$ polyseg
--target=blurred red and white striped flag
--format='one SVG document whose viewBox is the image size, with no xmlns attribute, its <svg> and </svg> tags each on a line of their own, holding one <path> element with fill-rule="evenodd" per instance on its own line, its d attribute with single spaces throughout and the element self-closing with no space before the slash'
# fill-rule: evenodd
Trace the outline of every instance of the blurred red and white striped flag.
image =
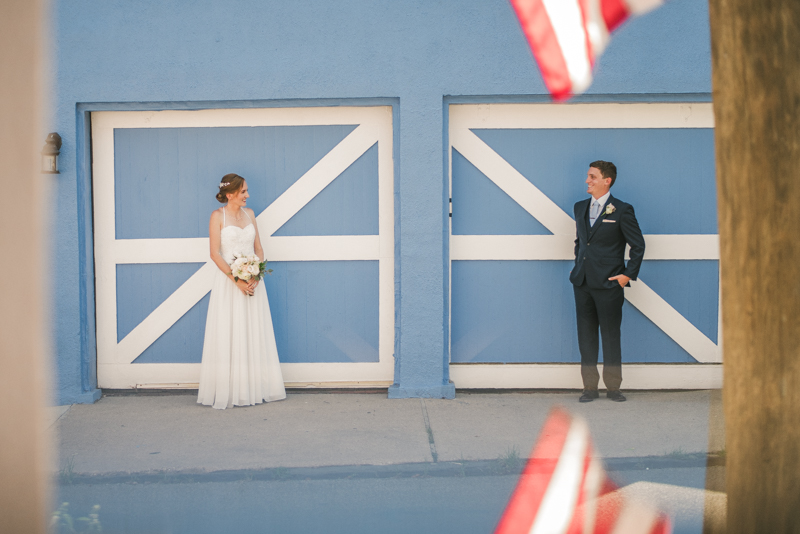
<svg viewBox="0 0 800 534">
<path fill-rule="evenodd" d="M 602 53 L 610 39 L 609 34 L 630 16 L 644 13 L 662 4 L 664 0 L 510 0 L 513 6 L 538 64 L 546 85 L 553 98 L 560 101 L 585 91 L 592 82 L 592 70 L 596 58 Z"/>
<path fill-rule="evenodd" d="M 672 531 L 671 522 L 667 516 L 648 505 L 626 499 L 617 491 L 617 487 L 607 476 L 593 449 L 587 424 L 583 419 L 573 417 L 562 409 L 554 409 L 549 416 L 497 528 L 494 534 L 668 534 Z"/>
</svg>

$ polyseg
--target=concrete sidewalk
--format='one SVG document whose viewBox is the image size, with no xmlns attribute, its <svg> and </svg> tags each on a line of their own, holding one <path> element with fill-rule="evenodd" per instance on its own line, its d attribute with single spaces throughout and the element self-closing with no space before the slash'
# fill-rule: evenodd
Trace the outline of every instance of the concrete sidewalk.
<svg viewBox="0 0 800 534">
<path fill-rule="evenodd" d="M 597 452 L 605 458 L 678 457 L 724 449 L 720 391 L 681 391 L 677 392 L 628 392 L 628 403 L 615 403 L 603 398 L 588 404 L 577 403 L 578 392 L 484 393 L 458 393 L 455 400 L 421 399 L 388 400 L 385 393 L 290 393 L 286 401 L 219 411 L 197 405 L 195 396 L 186 394 L 106 396 L 93 405 L 77 405 L 52 411 L 56 421 L 49 426 L 57 441 L 59 471 L 77 475 L 101 475 L 115 473 L 195 472 L 336 466 L 388 465 L 491 460 L 512 456 L 527 458 L 551 406 L 560 405 L 588 420 Z"/>
</svg>

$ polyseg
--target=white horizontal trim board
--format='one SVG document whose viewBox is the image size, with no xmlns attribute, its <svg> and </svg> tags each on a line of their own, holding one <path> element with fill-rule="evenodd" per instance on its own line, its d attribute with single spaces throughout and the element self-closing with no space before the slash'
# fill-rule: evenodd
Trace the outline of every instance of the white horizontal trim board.
<svg viewBox="0 0 800 534">
<path fill-rule="evenodd" d="M 526 104 L 496 103 L 494 104 L 451 104 L 449 121 L 451 130 L 480 129 L 484 128 L 501 129 L 518 129 L 522 128 L 539 129 L 632 128 L 714 128 L 713 107 L 711 103 L 592 103 L 570 104 Z"/>
<path fill-rule="evenodd" d="M 116 240 L 112 243 L 113 253 L 112 259 L 115 264 L 173 263 L 185 263 L 208 262 L 210 250 L 208 238 L 165 238 L 163 239 L 122 239 Z"/>
<path fill-rule="evenodd" d="M 380 237 L 374 235 L 358 236 L 286 236 L 262 238 L 262 246 L 269 252 L 268 261 L 331 261 L 354 260 L 380 260 Z M 115 252 L 114 259 L 117 264 L 171 263 L 185 263 L 208 262 L 209 254 L 209 240 L 205 238 L 174 238 L 170 239 L 117 239 L 114 244 Z"/>
<path fill-rule="evenodd" d="M 281 368 L 285 384 L 296 384 L 300 387 L 313 384 L 322 387 L 374 387 L 378 384 L 390 385 L 393 371 L 393 363 L 372 363 L 282 363 Z M 98 374 L 102 373 L 106 378 L 103 388 L 120 389 L 143 387 L 175 388 L 182 386 L 187 388 L 196 387 L 199 382 L 200 363 L 164 363 L 130 364 L 98 363 Z"/>
<path fill-rule="evenodd" d="M 393 377 L 394 325 L 394 201 L 392 108 L 388 106 L 145 111 L 92 113 L 93 178 L 98 368 L 98 387 L 140 387 L 147 384 L 184 384 L 197 382 L 198 364 L 135 364 L 131 363 L 210 291 L 215 266 L 209 259 L 208 238 L 150 239 L 115 239 L 114 130 L 124 128 L 239 127 L 317 125 L 356 125 L 355 129 L 339 143 L 256 217 L 266 256 L 269 261 L 379 261 L 379 363 L 331 363 L 285 364 L 285 379 L 290 382 L 323 384 L 327 382 L 390 381 Z M 272 235 L 377 142 L 378 146 L 379 210 L 379 235 L 353 236 L 276 236 Z M 206 263 L 117 344 L 116 264 L 189 263 Z"/>
<path fill-rule="evenodd" d="M 392 122 L 392 108 L 388 106 L 343 106 L 338 107 L 270 108 L 259 108 L 188 110 L 136 111 L 120 112 L 92 112 L 93 133 L 95 127 L 103 129 L 110 128 L 179 128 L 198 127 L 299 126 L 331 125 L 375 123 Z"/>
<path fill-rule="evenodd" d="M 450 364 L 450 378 L 457 389 L 479 389 L 483 388 L 502 389 L 582 389 L 580 364 Z M 721 364 L 627 364 L 623 363 L 623 390 L 658 389 L 718 389 L 722 387 L 723 375 Z M 599 367 L 602 377 L 602 363 Z M 600 388 L 604 387 L 601 379 Z"/>
<path fill-rule="evenodd" d="M 501 389 L 582 389 L 579 364 L 450 364 L 450 378 L 458 389 L 494 388 Z M 718 389 L 722 387 L 722 365 L 640 364 L 623 364 L 623 389 Z M 336 368 L 325 369 L 339 364 L 281 364 L 286 386 L 303 387 L 385 387 L 392 382 L 377 377 L 383 373 L 382 364 L 368 363 L 349 364 L 348 376 L 344 378 Z M 133 387 L 196 387 L 199 380 L 199 364 L 137 364 L 131 365 L 99 364 L 98 368 L 111 377 L 106 388 L 121 389 Z M 326 375 L 324 379 L 316 381 L 305 377 L 313 374 Z M 303 369 L 312 366 L 316 369 Z"/>
<path fill-rule="evenodd" d="M 714 128 L 713 106 L 709 103 L 634 103 L 626 104 L 450 104 L 449 126 L 450 152 L 456 150 L 554 235 L 450 235 L 450 261 L 531 260 L 574 260 L 575 220 L 475 134 L 471 129 L 566 129 L 623 128 Z M 522 364 L 450 364 L 451 377 L 458 388 L 580 387 L 580 372 L 568 365 Z M 722 362 L 721 348 L 711 340 L 640 279 L 626 291 L 626 299 L 700 363 L 707 364 Z M 721 367 L 706 365 L 654 365 L 626 366 L 626 388 L 672 388 L 717 387 L 721 384 Z M 717 235 L 647 235 L 645 260 L 719 260 L 719 239 Z M 450 158 L 450 180 L 452 197 L 452 157 Z M 717 338 L 722 339 L 721 326 Z"/>
<path fill-rule="evenodd" d="M 574 236 L 556 235 L 452 235 L 450 239 L 450 260 L 574 260 Z M 644 260 L 719 260 L 719 239 L 717 235 L 645 235 L 646 247 Z"/>
</svg>

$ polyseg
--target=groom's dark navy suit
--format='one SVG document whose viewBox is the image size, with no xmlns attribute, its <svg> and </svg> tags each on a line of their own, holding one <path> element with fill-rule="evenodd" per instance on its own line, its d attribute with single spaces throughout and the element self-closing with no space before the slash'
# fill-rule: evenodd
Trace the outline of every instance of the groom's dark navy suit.
<svg viewBox="0 0 800 534">
<path fill-rule="evenodd" d="M 602 336 L 603 346 L 604 372 L 603 376 L 606 387 L 611 390 L 618 390 L 621 383 L 621 363 L 620 332 L 624 291 L 617 281 L 608 278 L 622 274 L 636 281 L 644 254 L 645 242 L 631 205 L 609 196 L 593 226 L 589 223 L 589 208 L 592 198 L 577 202 L 574 207 L 577 235 L 575 242 L 575 264 L 570 275 L 570 280 L 574 287 L 582 377 L 584 382 L 584 389 L 593 390 L 598 388 L 599 376 L 597 367 L 599 344 L 598 327 Z M 630 258 L 626 264 L 624 258 L 626 245 L 630 245 Z"/>
</svg>

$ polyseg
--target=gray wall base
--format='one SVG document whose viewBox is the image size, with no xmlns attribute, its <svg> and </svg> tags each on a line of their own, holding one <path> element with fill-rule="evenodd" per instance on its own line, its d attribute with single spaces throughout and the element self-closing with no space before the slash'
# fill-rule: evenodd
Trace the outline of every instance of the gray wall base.
<svg viewBox="0 0 800 534">
<path fill-rule="evenodd" d="M 102 389 L 94 389 L 94 390 L 75 395 L 64 395 L 59 400 L 59 405 L 76 404 L 92 404 L 102 397 Z"/>
</svg>

